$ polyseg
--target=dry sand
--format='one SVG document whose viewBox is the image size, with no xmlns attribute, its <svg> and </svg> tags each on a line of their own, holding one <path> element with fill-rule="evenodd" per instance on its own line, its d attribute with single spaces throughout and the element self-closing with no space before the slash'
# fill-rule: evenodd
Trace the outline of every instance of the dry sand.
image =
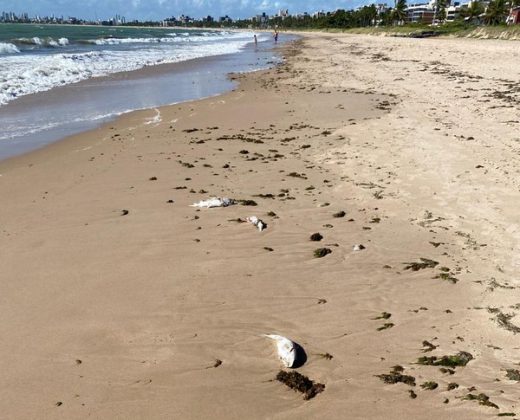
<svg viewBox="0 0 520 420">
<path fill-rule="evenodd" d="M 107 126 L 0 164 L 1 230 L 0 335 L 1 417 L 7 419 L 201 419 L 205 418 L 470 419 L 493 418 L 499 413 L 520 413 L 517 406 L 519 383 L 506 378 L 506 369 L 519 369 L 518 334 L 520 243 L 519 191 L 520 145 L 520 51 L 514 41 L 426 40 L 332 35 L 310 35 L 287 49 L 287 64 L 269 71 L 241 77 L 237 90 L 217 98 L 131 114 Z M 274 379 L 280 368 L 272 342 L 259 335 L 273 332 L 292 338 L 305 348 L 308 360 L 298 371 L 327 387 L 310 402 Z M 421 357 L 452 355 L 468 351 L 474 359 L 450 372 L 415 363 Z M 188 205 L 211 195 L 253 200 L 259 205 L 197 210 Z M 384 383 L 377 375 L 389 373 L 395 364 L 415 378 L 416 386 Z M 261 234 L 251 225 L 233 221 L 256 214 L 269 224 Z M 440 263 L 434 268 L 407 271 L 405 262 L 416 262 L 422 257 Z M 499 408 L 463 397 L 484 394 Z M 333 252 L 322 259 L 312 257 L 317 247 L 327 247 Z M 309 236 L 319 231 L 325 239 L 311 243 Z M 431 380 L 439 386 L 425 391 L 420 385 Z M 354 244 L 363 244 L 367 249 L 354 253 Z M 448 392 L 448 383 L 459 385 Z"/>
</svg>

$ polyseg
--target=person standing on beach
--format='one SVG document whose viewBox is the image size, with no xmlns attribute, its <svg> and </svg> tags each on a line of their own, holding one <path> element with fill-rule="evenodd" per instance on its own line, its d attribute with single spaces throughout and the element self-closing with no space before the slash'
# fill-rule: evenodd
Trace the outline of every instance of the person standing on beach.
<svg viewBox="0 0 520 420">
<path fill-rule="evenodd" d="M 257 36 L 258 35 L 254 34 L 254 41 L 256 47 L 258 43 L 258 41 Z"/>
<path fill-rule="evenodd" d="M 273 36 L 274 36 L 274 42 L 277 43 L 278 39 L 278 37 L 279 35 L 277 30 L 275 30 L 275 32 Z"/>
</svg>

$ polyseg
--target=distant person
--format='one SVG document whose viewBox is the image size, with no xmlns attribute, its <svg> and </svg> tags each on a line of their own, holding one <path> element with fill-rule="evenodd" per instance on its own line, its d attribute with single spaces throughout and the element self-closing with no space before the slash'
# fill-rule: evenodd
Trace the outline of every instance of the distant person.
<svg viewBox="0 0 520 420">
<path fill-rule="evenodd" d="M 254 41 L 256 47 L 258 45 L 258 41 L 256 33 L 254 36 Z"/>
<path fill-rule="evenodd" d="M 274 40 L 276 44 L 278 42 L 278 38 L 279 34 L 278 31 L 275 31 L 274 36 Z"/>
</svg>

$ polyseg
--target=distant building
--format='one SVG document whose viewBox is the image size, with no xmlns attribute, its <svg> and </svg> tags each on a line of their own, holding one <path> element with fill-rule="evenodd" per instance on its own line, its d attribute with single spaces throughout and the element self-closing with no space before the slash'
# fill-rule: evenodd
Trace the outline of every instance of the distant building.
<svg viewBox="0 0 520 420">
<path fill-rule="evenodd" d="M 261 27 L 267 27 L 269 18 L 268 17 L 266 13 L 264 11 L 264 13 L 257 15 L 252 18 L 252 21 Z"/>
<path fill-rule="evenodd" d="M 410 4 L 407 8 L 407 21 L 411 23 L 417 23 L 432 24 L 435 17 L 435 12 L 434 8 L 435 0 L 433 0 L 429 3 L 419 4 Z"/>
<path fill-rule="evenodd" d="M 446 14 L 445 21 L 448 22 L 452 22 L 459 18 L 461 10 L 465 7 L 461 6 L 459 2 L 454 2 L 452 5 L 446 8 Z"/>
<path fill-rule="evenodd" d="M 516 6 L 511 8 L 509 15 L 506 21 L 508 25 L 513 25 L 520 24 L 520 6 Z"/>
<path fill-rule="evenodd" d="M 277 16 L 283 19 L 287 18 L 289 15 L 289 13 L 288 9 L 280 9 Z"/>
<path fill-rule="evenodd" d="M 390 9 L 390 8 L 386 3 L 382 3 L 380 4 L 375 4 L 375 5 L 378 17 L 379 16 L 389 11 Z"/>
</svg>

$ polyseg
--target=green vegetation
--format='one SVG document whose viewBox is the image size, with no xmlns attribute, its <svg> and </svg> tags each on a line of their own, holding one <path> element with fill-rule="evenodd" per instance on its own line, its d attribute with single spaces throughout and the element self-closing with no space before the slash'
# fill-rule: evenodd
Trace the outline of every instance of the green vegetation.
<svg viewBox="0 0 520 420">
<path fill-rule="evenodd" d="M 450 367 L 466 366 L 468 362 L 474 358 L 470 353 L 462 351 L 455 355 L 445 356 L 440 357 L 434 356 L 427 357 L 425 356 L 419 358 L 417 363 L 423 365 L 441 366 Z"/>
<path fill-rule="evenodd" d="M 404 370 L 403 366 L 394 366 L 389 374 L 376 375 L 376 377 L 380 378 L 384 383 L 388 384 L 392 384 L 403 383 L 410 386 L 416 386 L 415 379 L 413 376 L 403 374 Z M 413 395 L 412 398 L 416 398 Z"/>
</svg>

